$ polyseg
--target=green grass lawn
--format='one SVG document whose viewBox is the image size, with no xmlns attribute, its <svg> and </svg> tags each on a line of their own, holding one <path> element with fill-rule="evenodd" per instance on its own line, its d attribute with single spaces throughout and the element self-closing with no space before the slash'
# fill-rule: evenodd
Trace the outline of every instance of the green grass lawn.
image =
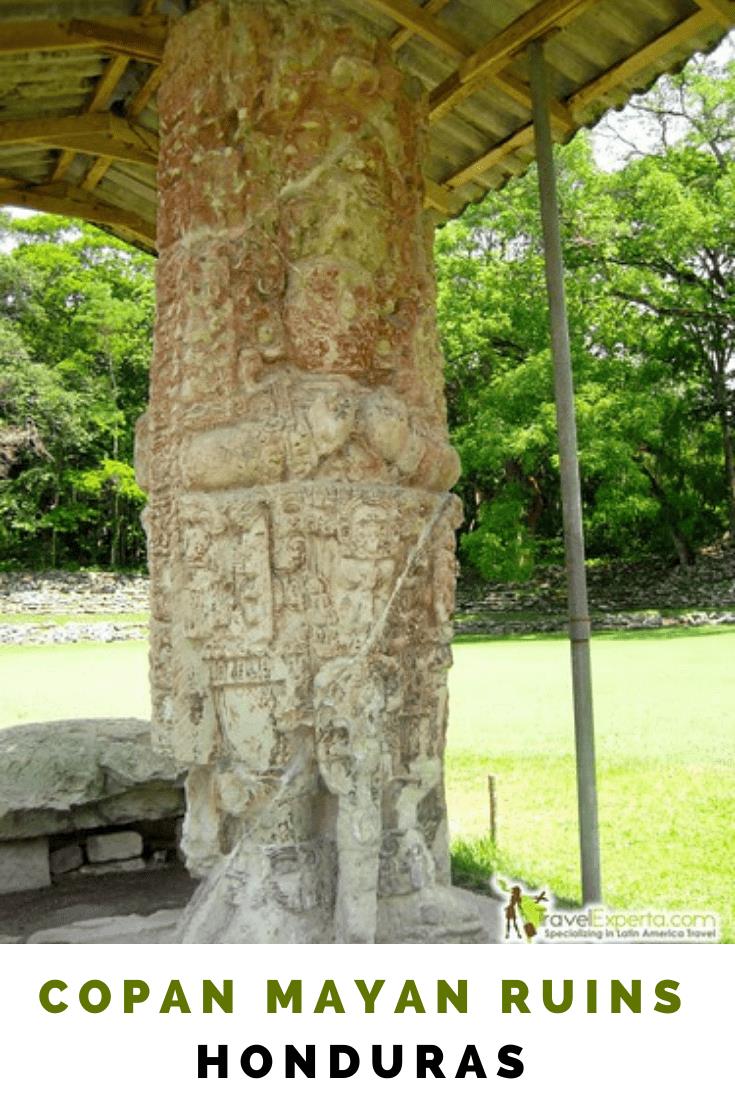
<svg viewBox="0 0 735 1102">
<path fill-rule="evenodd" d="M 637 909 L 646 906 L 718 911 L 723 919 L 725 937 L 735 939 L 735 906 L 731 893 L 735 856 L 735 630 L 689 631 L 605 635 L 594 640 L 593 659 L 596 706 L 604 896 L 610 906 Z M 550 889 L 560 898 L 578 899 L 578 854 L 568 644 L 557 637 L 457 642 L 451 680 L 451 715 L 447 762 L 449 809 L 453 839 L 471 843 L 464 856 L 481 861 L 488 856 L 507 874 Z M 144 716 L 148 715 L 147 646 L 141 642 L 2 648 L 0 652 L 0 725 L 85 715 Z M 496 775 L 499 807 L 498 854 L 489 855 L 486 841 L 488 818 L 487 773 Z"/>
<path fill-rule="evenodd" d="M 735 631 L 631 633 L 595 638 L 593 652 L 604 900 L 611 906 L 639 910 L 643 905 L 719 911 L 728 940 L 735 938 L 735 905 L 731 899 L 735 862 Z M 452 716 L 447 757 L 448 795 L 452 838 L 473 841 L 463 860 L 488 858 L 505 872 L 571 900 L 579 898 L 578 846 L 568 643 L 563 639 L 537 639 L 457 643 L 450 683 Z M 487 773 L 497 775 L 499 853 L 495 857 L 481 841 L 488 831 Z"/>
<path fill-rule="evenodd" d="M 107 643 L 88 643 L 16 646 L 3 646 L 0 650 L 0 727 L 21 723 L 80 717 L 107 716 L 148 718 L 150 711 L 148 675 L 147 643 L 140 641 Z"/>
</svg>

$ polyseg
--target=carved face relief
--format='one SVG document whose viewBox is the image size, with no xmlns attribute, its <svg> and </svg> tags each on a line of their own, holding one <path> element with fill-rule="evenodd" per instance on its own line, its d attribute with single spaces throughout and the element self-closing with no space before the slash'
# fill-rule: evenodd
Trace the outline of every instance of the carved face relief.
<svg viewBox="0 0 735 1102">
<path fill-rule="evenodd" d="M 386 518 L 383 511 L 378 508 L 367 506 L 356 510 L 352 519 L 351 532 L 355 552 L 359 555 L 372 558 L 384 554 L 384 545 L 386 525 Z"/>
<path fill-rule="evenodd" d="M 294 573 L 300 570 L 306 563 L 306 541 L 302 535 L 294 535 L 286 537 L 276 544 L 274 551 L 274 569 L 280 573 Z"/>
<path fill-rule="evenodd" d="M 320 393 L 308 408 L 306 416 L 316 449 L 320 457 L 328 455 L 342 447 L 352 433 L 355 423 L 355 405 L 352 396 L 339 391 Z"/>
<path fill-rule="evenodd" d="M 184 532 L 184 555 L 189 567 L 206 567 L 209 562 L 209 553 L 212 543 L 212 538 L 210 532 L 197 523 L 187 526 Z"/>
<path fill-rule="evenodd" d="M 280 847 L 270 852 L 268 856 L 270 868 L 270 881 L 276 901 L 288 910 L 295 912 L 306 911 L 316 906 L 320 897 L 319 871 L 317 857 L 313 847 L 291 845 Z"/>
</svg>

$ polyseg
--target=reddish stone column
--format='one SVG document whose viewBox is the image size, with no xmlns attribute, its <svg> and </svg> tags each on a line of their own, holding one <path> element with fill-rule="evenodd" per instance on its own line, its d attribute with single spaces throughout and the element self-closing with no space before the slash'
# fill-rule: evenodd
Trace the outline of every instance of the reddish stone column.
<svg viewBox="0 0 735 1102">
<path fill-rule="evenodd" d="M 191 869 L 204 878 L 183 923 L 182 938 L 195 941 L 470 940 L 480 936 L 478 923 L 448 888 L 448 850 L 442 766 L 458 502 L 447 492 L 458 475 L 457 457 L 448 443 L 434 305 L 431 234 L 422 214 L 421 156 L 426 108 L 418 87 L 400 72 L 386 48 L 330 15 L 328 2 L 213 0 L 176 23 L 168 43 L 159 98 L 161 122 L 158 313 L 147 435 L 150 494 L 148 517 L 153 602 L 151 671 L 155 733 L 190 770 L 184 847 Z"/>
</svg>

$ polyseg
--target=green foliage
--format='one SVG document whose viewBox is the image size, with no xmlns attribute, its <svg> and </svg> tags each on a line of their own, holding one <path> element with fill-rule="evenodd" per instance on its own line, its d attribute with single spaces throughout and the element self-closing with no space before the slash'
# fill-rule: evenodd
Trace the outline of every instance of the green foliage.
<svg viewBox="0 0 735 1102">
<path fill-rule="evenodd" d="M 735 66 L 717 74 L 696 63 L 642 99 L 636 109 L 660 132 L 658 146 L 615 172 L 604 172 L 594 164 L 589 136 L 583 133 L 558 153 L 559 182 L 588 553 L 593 557 L 634 556 L 644 552 L 674 554 L 686 564 L 698 546 L 735 527 L 732 437 L 735 414 L 735 161 Z M 559 556 L 561 525 L 556 437 L 536 174 L 533 169 L 441 230 L 437 241 L 438 311 L 447 365 L 447 388 L 452 439 L 462 458 L 466 527 L 460 541 L 465 563 L 488 579 L 524 579 L 540 559 Z M 677 142 L 668 138 L 673 118 L 681 123 Z"/>
<path fill-rule="evenodd" d="M 461 536 L 460 547 L 468 562 L 485 578 L 492 581 L 525 580 L 531 577 L 535 563 L 535 544 L 524 521 L 526 504 L 522 488 L 515 482 L 502 487 L 491 501 L 483 502 L 478 509 L 476 527 Z"/>
<path fill-rule="evenodd" d="M 735 65 L 719 70 L 700 60 L 634 102 L 625 140 L 647 128 L 649 147 L 612 172 L 597 167 L 586 132 L 559 151 L 559 184 L 588 555 L 600 559 L 662 552 L 689 563 L 697 547 L 735 529 L 735 157 Z M 93 227 L 50 216 L 16 219 L 0 212 L 0 567 L 82 565 L 143 566 L 144 541 L 138 518 L 143 501 L 132 472 L 134 425 L 146 402 L 154 306 L 152 260 Z M 450 432 L 462 459 L 461 493 L 466 517 L 459 547 L 466 567 L 491 580 L 526 579 L 537 563 L 561 558 L 561 513 L 554 404 L 536 174 L 533 169 L 443 228 L 437 236 L 438 313 L 445 355 Z"/>
<path fill-rule="evenodd" d="M 0 566 L 107 565 L 117 567 L 141 567 L 146 551 L 138 517 L 145 497 L 136 485 L 131 464 L 135 421 L 145 407 L 152 336 L 153 306 L 152 260 L 94 228 L 47 215 L 19 220 L 4 218 L 0 225 L 0 439 Z"/>
</svg>

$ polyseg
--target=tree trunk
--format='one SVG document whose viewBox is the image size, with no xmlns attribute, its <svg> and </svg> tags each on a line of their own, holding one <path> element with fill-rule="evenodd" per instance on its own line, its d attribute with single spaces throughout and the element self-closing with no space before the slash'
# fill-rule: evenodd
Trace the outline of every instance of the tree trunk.
<svg viewBox="0 0 735 1102">
<path fill-rule="evenodd" d="M 731 539 L 735 539 L 735 448 L 733 444 L 733 427 L 729 421 L 726 402 L 720 408 L 720 424 L 722 431 L 722 447 L 725 463 L 725 482 L 727 494 L 727 525 Z"/>
<path fill-rule="evenodd" d="M 120 539 L 121 527 L 121 521 L 118 494 L 113 490 L 113 509 L 112 530 L 110 552 L 110 566 L 114 569 L 118 564 L 118 548 Z"/>
<path fill-rule="evenodd" d="M 680 565 L 685 567 L 693 565 L 695 560 L 695 554 L 681 530 L 676 519 L 675 512 L 663 487 L 655 475 L 646 464 L 642 457 L 638 457 L 638 463 L 649 481 L 654 498 L 659 502 L 664 523 L 668 531 L 677 554 Z"/>
</svg>

